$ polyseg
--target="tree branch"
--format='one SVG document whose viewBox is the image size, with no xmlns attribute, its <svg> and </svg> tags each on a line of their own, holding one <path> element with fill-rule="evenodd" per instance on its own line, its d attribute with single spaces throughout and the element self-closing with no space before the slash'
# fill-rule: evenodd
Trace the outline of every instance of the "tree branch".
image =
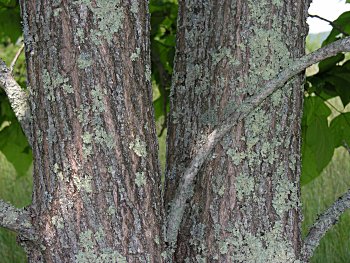
<svg viewBox="0 0 350 263">
<path fill-rule="evenodd" d="M 0 85 L 4 90 L 9 99 L 12 108 L 30 144 L 31 144 L 31 140 L 29 112 L 29 108 L 28 93 L 20 87 L 13 77 L 10 69 L 6 65 L 4 61 L 0 59 Z"/>
<path fill-rule="evenodd" d="M 302 249 L 302 260 L 306 262 L 310 259 L 314 251 L 317 247 L 321 239 L 332 226 L 336 224 L 339 218 L 344 212 L 345 210 L 350 208 L 350 188 L 346 193 L 331 205 L 319 218 L 313 225 L 304 241 Z"/>
<path fill-rule="evenodd" d="M 12 62 L 11 63 L 10 67 L 10 71 L 12 74 L 15 65 L 20 55 L 24 49 L 24 43 L 23 43 L 17 52 Z"/>
<path fill-rule="evenodd" d="M 227 133 L 240 121 L 250 114 L 255 109 L 268 97 L 278 89 L 282 87 L 288 80 L 308 67 L 324 59 L 335 55 L 340 52 L 350 52 L 350 37 L 348 37 L 334 42 L 309 54 L 297 59 L 289 65 L 289 67 L 282 71 L 274 78 L 266 82 L 261 89 L 262 92 L 242 102 L 241 106 L 219 127 L 213 130 L 204 144 L 200 145 L 196 155 L 192 160 L 189 166 L 185 170 L 183 175 L 180 180 L 177 192 L 170 206 L 166 223 L 166 235 L 167 241 L 171 247 L 175 246 L 179 227 L 185 210 L 186 203 L 192 196 L 194 179 L 204 162 L 215 146 L 223 137 Z"/>
<path fill-rule="evenodd" d="M 349 34 L 347 33 L 340 27 L 333 22 L 329 20 L 317 15 L 313 15 L 309 14 L 309 17 L 313 18 L 317 18 L 326 22 L 330 24 L 333 28 L 337 30 L 345 36 L 349 36 Z"/>
<path fill-rule="evenodd" d="M 23 209 L 19 209 L 0 199 L 0 226 L 16 232 L 29 240 L 33 241 L 37 240 L 33 227 L 31 223 L 31 218 L 29 212 Z"/>
</svg>

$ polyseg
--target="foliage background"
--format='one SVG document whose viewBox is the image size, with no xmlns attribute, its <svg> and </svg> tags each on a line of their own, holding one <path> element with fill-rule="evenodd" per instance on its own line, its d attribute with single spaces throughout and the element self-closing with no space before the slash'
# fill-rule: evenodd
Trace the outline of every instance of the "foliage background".
<svg viewBox="0 0 350 263">
<path fill-rule="evenodd" d="M 349 54 L 339 54 L 320 63 L 307 70 L 307 77 L 305 87 L 304 110 L 302 125 L 303 140 L 302 145 L 302 199 L 304 220 L 302 225 L 304 236 L 320 214 L 340 196 L 350 188 L 350 109 L 350 67 Z M 150 0 L 151 22 L 151 43 L 152 77 L 155 115 L 160 145 L 160 157 L 163 168 L 165 164 L 165 153 L 166 121 L 169 109 L 169 95 L 175 48 L 177 8 L 177 0 Z M 23 207 L 30 204 L 31 200 L 32 180 L 32 152 L 11 109 L 5 93 L 0 89 L 0 198 L 9 202 L 18 207 Z M 312 263 L 343 263 L 350 262 L 350 213 L 348 210 L 341 218 L 338 224 L 326 234 L 312 259 Z M 0 0 L 0 57 L 9 65 L 22 44 L 21 29 L 18 0 Z M 333 22 L 336 26 L 331 32 L 308 36 L 307 43 L 307 53 L 338 39 L 350 34 L 350 12 L 344 12 L 338 19 Z M 16 243 L 16 235 L 10 231 L 0 228 L 0 261 L 4 263 L 15 263 L 26 262 L 25 253 Z M 13 74 L 20 85 L 25 89 L 25 60 L 23 52 L 19 58 L 14 69 Z"/>
</svg>

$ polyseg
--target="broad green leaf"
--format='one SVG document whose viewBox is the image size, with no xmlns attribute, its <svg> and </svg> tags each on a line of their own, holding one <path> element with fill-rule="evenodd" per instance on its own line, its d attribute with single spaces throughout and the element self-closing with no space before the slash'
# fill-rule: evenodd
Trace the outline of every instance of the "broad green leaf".
<svg viewBox="0 0 350 263">
<path fill-rule="evenodd" d="M 163 104 L 162 97 L 160 97 L 154 101 L 153 104 L 154 105 L 155 117 L 156 121 L 162 116 L 164 115 L 163 108 Z"/>
<path fill-rule="evenodd" d="M 302 171 L 301 184 L 304 185 L 317 177 L 328 164 L 332 158 L 334 150 L 334 143 L 331 130 L 328 126 L 327 118 L 331 112 L 329 108 L 324 104 L 323 100 L 317 97 L 306 97 L 304 101 L 304 112 L 302 122 Z"/>
<path fill-rule="evenodd" d="M 333 22 L 337 27 L 342 28 L 340 29 L 348 34 L 350 34 L 350 11 L 347 11 L 343 13 L 335 20 Z M 333 28 L 327 38 L 323 41 L 322 46 L 324 46 L 330 43 L 335 41 L 335 40 L 339 39 L 339 34 L 341 34 L 341 33 L 338 29 L 334 28 Z"/>
<path fill-rule="evenodd" d="M 340 53 L 335 56 L 331 57 L 330 57 L 320 62 L 318 66 L 319 68 L 319 73 L 322 73 L 329 70 L 337 65 L 340 61 L 344 60 L 344 54 Z"/>
<path fill-rule="evenodd" d="M 338 116 L 331 121 L 330 128 L 334 139 L 335 147 L 344 146 L 344 142 L 346 142 L 349 146 L 350 144 L 350 112 L 346 112 L 348 113 L 343 113 Z"/>
<path fill-rule="evenodd" d="M 18 122 L 14 121 L 8 126 L 4 128 L 0 131 L 0 151 L 6 156 L 7 160 L 13 164 L 19 176 L 25 175 L 32 161 L 32 153 L 27 141 Z"/>
<path fill-rule="evenodd" d="M 327 77 L 327 82 L 329 82 L 333 85 L 343 104 L 345 107 L 350 101 L 350 71 L 348 74 L 344 74 L 340 73 L 331 75 Z"/>
<path fill-rule="evenodd" d="M 308 127 L 306 126 L 311 126 L 314 121 L 319 117 L 324 119 L 327 120 L 327 117 L 331 114 L 331 110 L 327 107 L 322 99 L 318 97 L 314 96 L 304 97 L 304 110 L 302 120 L 302 125 Z"/>
<path fill-rule="evenodd" d="M 300 182 L 301 182 L 301 186 L 305 185 L 310 182 L 314 179 L 319 176 L 319 172 L 316 165 L 316 158 L 313 151 L 307 145 L 303 143 L 302 146 L 302 174 Z"/>
<path fill-rule="evenodd" d="M 8 121 L 12 122 L 12 121 L 16 120 L 15 114 L 14 113 L 11 107 L 7 97 L 2 89 L 1 91 L 0 89 L 0 128 L 4 121 Z"/>
<path fill-rule="evenodd" d="M 9 37 L 8 38 L 14 43 L 15 43 L 22 33 L 20 21 L 20 16 L 19 7 L 8 9 L 4 8 L 0 8 L 0 39 Z"/>
<path fill-rule="evenodd" d="M 17 0 L 0 0 L 0 7 L 11 8 L 17 7 L 16 6 L 17 4 Z"/>
</svg>

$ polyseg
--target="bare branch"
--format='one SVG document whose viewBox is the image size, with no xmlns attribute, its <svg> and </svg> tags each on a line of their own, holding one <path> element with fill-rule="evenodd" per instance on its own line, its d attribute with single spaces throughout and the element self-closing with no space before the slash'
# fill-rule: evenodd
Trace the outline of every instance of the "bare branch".
<svg viewBox="0 0 350 263">
<path fill-rule="evenodd" d="M 337 30 L 345 36 L 349 36 L 349 34 L 347 33 L 340 27 L 333 22 L 329 20 L 317 15 L 313 15 L 309 14 L 309 17 L 313 18 L 317 18 L 326 22 L 330 24 L 333 28 Z"/>
<path fill-rule="evenodd" d="M 23 209 L 19 209 L 7 203 L 0 199 L 0 226 L 16 232 L 29 240 L 35 241 L 36 239 L 35 232 L 31 223 L 31 218 L 29 212 Z"/>
<path fill-rule="evenodd" d="M 18 59 L 18 58 L 22 52 L 24 48 L 24 43 L 23 43 L 20 48 L 17 52 L 12 62 L 11 61 L 10 69 L 11 74 L 13 71 L 13 69 Z"/>
<path fill-rule="evenodd" d="M 224 121 L 222 125 L 214 130 L 208 137 L 206 142 L 202 144 L 190 164 L 184 172 L 179 184 L 177 192 L 171 204 L 168 214 L 166 225 L 166 233 L 167 241 L 171 246 L 175 245 L 180 224 L 184 213 L 186 202 L 191 198 L 194 179 L 204 162 L 215 146 L 223 137 L 227 133 L 240 121 L 248 115 L 255 109 L 268 97 L 285 84 L 288 80 L 308 67 L 324 59 L 335 55 L 340 52 L 350 52 L 350 37 L 348 37 L 334 42 L 328 45 L 298 59 L 290 63 L 289 67 L 282 71 L 274 78 L 266 82 L 261 89 L 262 92 L 242 102 L 241 106 L 230 116 L 228 120 Z"/>
<path fill-rule="evenodd" d="M 304 241 L 302 249 L 302 260 L 306 262 L 310 259 L 314 251 L 317 247 L 321 239 L 332 226 L 336 224 L 340 217 L 344 212 L 346 210 L 350 208 L 350 188 L 346 193 L 331 205 L 319 218 L 313 225 Z"/>
<path fill-rule="evenodd" d="M 20 87 L 13 77 L 10 70 L 6 65 L 3 60 L 0 59 L 0 85 L 4 90 L 8 97 L 12 108 L 18 120 L 21 125 L 23 130 L 26 135 L 29 142 L 31 144 L 29 113 L 29 108 L 28 93 Z"/>
</svg>

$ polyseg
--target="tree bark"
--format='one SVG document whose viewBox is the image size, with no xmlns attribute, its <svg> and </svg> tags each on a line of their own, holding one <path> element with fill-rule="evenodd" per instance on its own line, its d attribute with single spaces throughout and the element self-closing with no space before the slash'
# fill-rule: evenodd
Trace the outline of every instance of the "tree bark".
<svg viewBox="0 0 350 263">
<path fill-rule="evenodd" d="M 161 232 L 162 212 L 160 172 L 157 153 L 158 149 L 152 106 L 152 92 L 150 79 L 149 32 L 149 18 L 147 1 L 51 1 L 22 0 L 20 5 L 23 19 L 30 102 L 34 163 L 34 182 L 33 205 L 29 208 L 40 247 L 23 240 L 27 247 L 30 262 L 160 262 L 163 242 Z"/>
<path fill-rule="evenodd" d="M 246 118 L 233 128 L 216 147 L 201 169 L 190 192 L 183 219 L 179 225 L 179 233 L 172 248 L 175 252 L 173 258 L 174 262 L 193 262 L 197 261 L 220 262 L 296 262 L 300 257 L 300 223 L 301 219 L 299 178 L 300 174 L 300 121 L 302 108 L 303 76 L 298 75 L 287 83 L 281 90 L 275 93 Z M 221 1 L 179 1 L 179 12 L 177 42 L 171 100 L 171 114 L 168 124 L 166 179 L 165 186 L 165 203 L 167 208 L 171 207 L 182 175 L 208 135 L 235 111 L 244 108 L 245 102 L 262 91 L 261 87 L 296 58 L 304 55 L 307 10 L 310 1 Z"/>
</svg>

